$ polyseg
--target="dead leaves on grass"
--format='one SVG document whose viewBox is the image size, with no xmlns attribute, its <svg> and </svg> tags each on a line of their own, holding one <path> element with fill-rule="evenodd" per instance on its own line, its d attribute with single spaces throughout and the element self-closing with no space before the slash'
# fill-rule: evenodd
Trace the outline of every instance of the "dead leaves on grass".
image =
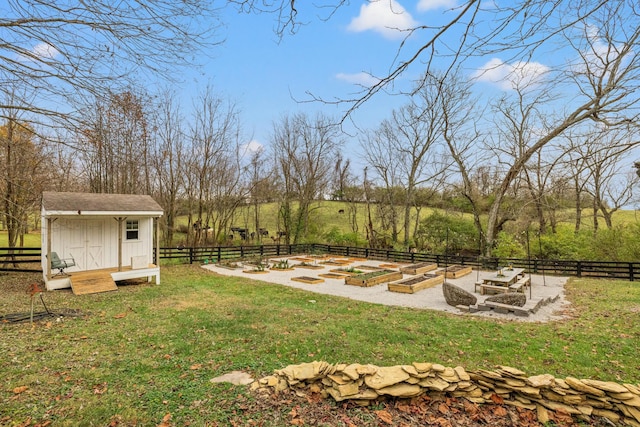
<svg viewBox="0 0 640 427">
<path fill-rule="evenodd" d="M 12 390 L 14 394 L 20 394 L 28 390 L 28 386 L 19 386 L 17 387 L 16 387 Z"/>
<path fill-rule="evenodd" d="M 231 425 L 246 425 L 247 419 L 251 420 L 260 419 L 260 426 L 269 426 L 271 421 L 283 421 L 292 426 L 305 426 L 318 425 L 348 427 L 409 427 L 419 426 L 456 427 L 505 426 L 540 427 L 536 412 L 508 405 L 497 395 L 488 404 L 476 404 L 462 398 L 421 396 L 413 399 L 392 399 L 375 403 L 373 407 L 362 407 L 353 402 L 337 403 L 327 399 L 320 399 L 318 393 L 297 391 L 283 392 L 276 394 L 256 394 L 253 399 L 245 400 L 241 415 L 231 421 Z M 589 426 L 603 426 L 594 420 L 575 420 L 569 414 L 555 413 L 549 411 L 550 419 L 558 426 L 566 427 Z"/>
</svg>

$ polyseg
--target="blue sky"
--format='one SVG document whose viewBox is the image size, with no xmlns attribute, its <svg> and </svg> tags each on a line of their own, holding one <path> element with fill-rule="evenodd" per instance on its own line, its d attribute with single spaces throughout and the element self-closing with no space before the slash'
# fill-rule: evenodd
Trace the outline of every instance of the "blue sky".
<svg viewBox="0 0 640 427">
<path fill-rule="evenodd" d="M 287 35 L 280 41 L 274 32 L 275 16 L 268 14 L 240 14 L 228 7 L 221 17 L 226 26 L 219 32 L 227 41 L 211 52 L 212 58 L 208 64 L 188 81 L 188 88 L 204 87 L 210 81 L 219 93 L 235 101 L 242 111 L 247 133 L 259 144 L 267 145 L 273 121 L 282 115 L 300 111 L 313 112 L 320 110 L 329 115 L 340 117 L 346 106 L 332 106 L 320 103 L 298 103 L 310 99 L 308 92 L 326 99 L 346 98 L 361 89 L 357 84 L 368 84 L 371 80 L 364 72 L 380 76 L 386 75 L 392 65 L 403 34 L 388 27 L 407 28 L 423 23 L 436 24 L 455 3 L 449 0 L 393 1 L 386 0 L 372 3 L 356 1 L 339 9 L 328 21 L 323 21 L 322 11 L 301 6 L 300 15 L 308 24 L 300 27 L 295 35 Z M 363 106 L 353 117 L 357 126 L 373 128 L 395 108 L 406 102 L 406 97 L 380 95 Z M 401 85 L 410 85 L 412 79 L 419 77 L 420 69 L 416 67 L 396 82 Z M 421 40 L 413 40 L 408 43 L 416 46 Z"/>
<path fill-rule="evenodd" d="M 276 18 L 275 14 L 253 14 L 239 13 L 229 5 L 220 16 L 225 25 L 218 34 L 225 39 L 224 44 L 213 49 L 204 67 L 190 75 L 184 85 L 185 95 L 192 95 L 210 83 L 219 94 L 235 102 L 241 111 L 245 132 L 254 145 L 268 146 L 273 123 L 285 114 L 320 111 L 335 117 L 341 117 L 347 105 L 335 106 L 319 103 L 299 103 L 310 99 L 309 92 L 316 96 L 331 100 L 348 98 L 372 81 L 370 75 L 385 76 L 390 71 L 405 33 L 396 30 L 424 25 L 436 27 L 446 22 L 457 12 L 457 0 L 382 0 L 369 2 L 363 0 L 342 6 L 329 20 L 322 10 L 301 4 L 298 17 L 309 24 L 301 26 L 295 35 L 286 34 L 281 40 L 275 33 Z M 508 63 L 498 57 L 474 58 L 466 63 L 467 76 L 478 78 L 477 90 L 485 96 L 491 96 L 512 89 L 508 76 L 515 70 L 535 79 L 550 69 L 537 61 Z M 406 103 L 407 97 L 379 94 L 359 108 L 352 118 L 356 125 L 365 129 L 374 129 L 385 118 L 389 117 L 391 110 Z M 418 62 L 396 80 L 395 85 L 409 88 L 426 67 Z M 431 36 L 428 29 L 406 41 L 406 53 L 413 52 Z M 355 153 L 359 148 L 357 136 L 347 137 L 348 153 Z M 449 32 L 444 40 L 453 45 L 459 44 L 455 32 Z M 545 61 L 565 61 L 560 55 L 545 56 Z M 348 122 L 345 130 L 351 134 L 356 135 L 355 129 Z M 487 0 L 482 6 L 490 10 L 493 3 Z M 358 155 L 349 156 L 354 164 Z"/>
</svg>

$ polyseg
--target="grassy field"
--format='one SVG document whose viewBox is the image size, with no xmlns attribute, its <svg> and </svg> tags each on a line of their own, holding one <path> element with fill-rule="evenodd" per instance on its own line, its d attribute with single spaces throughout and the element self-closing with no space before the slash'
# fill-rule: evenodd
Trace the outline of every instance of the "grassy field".
<svg viewBox="0 0 640 427">
<path fill-rule="evenodd" d="M 522 369 L 530 375 L 548 373 L 558 377 L 573 376 L 639 384 L 640 376 L 637 359 L 640 336 L 640 287 L 632 282 L 572 279 L 567 286 L 567 295 L 572 304 L 572 320 L 549 323 L 510 322 L 451 315 L 438 312 L 368 304 L 240 278 L 222 277 L 194 266 L 164 267 L 162 286 L 145 284 L 122 287 L 117 292 L 80 296 L 62 290 L 43 294 L 50 310 L 77 309 L 84 316 L 34 324 L 0 324 L 0 377 L 4 378 L 0 393 L 0 424 L 13 426 L 50 422 L 56 426 L 157 425 L 170 413 L 172 425 L 252 425 L 242 414 L 242 407 L 253 399 L 244 388 L 210 383 L 210 379 L 233 370 L 244 370 L 259 378 L 289 364 L 318 360 L 386 366 L 421 361 L 473 369 L 507 365 Z M 29 311 L 31 301 L 25 287 L 38 276 L 0 275 L 0 315 Z M 43 309 L 37 298 L 36 310 Z"/>
<path fill-rule="evenodd" d="M 350 208 L 349 203 L 337 201 L 318 201 L 311 206 L 311 236 L 322 236 L 334 229 L 342 233 L 352 233 L 352 228 L 348 212 Z M 267 229 L 273 235 L 283 227 L 278 227 L 277 215 L 278 211 L 278 203 L 265 203 L 260 208 L 261 227 Z M 231 221 L 232 226 L 248 227 L 250 231 L 254 229 L 254 212 L 252 206 L 240 207 Z M 640 218 L 637 210 L 622 210 L 614 213 L 614 224 L 619 226 L 640 223 Z M 365 239 L 366 207 L 365 203 L 355 204 L 358 232 L 361 238 Z M 559 228 L 566 227 L 573 230 L 574 225 L 574 213 L 571 209 L 559 214 Z M 25 242 L 24 246 L 31 247 L 40 247 L 41 243 L 39 230 L 34 230 L 24 236 Z M 587 231 L 593 228 L 591 210 L 585 209 L 582 215 L 582 228 Z M 422 219 L 427 218 L 434 210 L 430 208 L 422 208 L 419 215 Z M 7 238 L 6 231 L 0 231 L 0 247 L 7 246 Z M 187 216 L 180 216 L 177 221 L 177 225 L 187 225 Z M 449 215 L 460 216 L 472 221 L 472 216 L 468 214 L 447 213 Z M 372 214 L 376 223 L 376 209 L 372 205 Z M 600 219 L 599 223 L 601 228 L 606 228 L 604 220 Z M 176 241 L 180 240 L 181 233 L 176 233 Z M 346 213 L 338 214 L 342 210 Z M 413 220 L 411 226 L 416 225 Z"/>
</svg>

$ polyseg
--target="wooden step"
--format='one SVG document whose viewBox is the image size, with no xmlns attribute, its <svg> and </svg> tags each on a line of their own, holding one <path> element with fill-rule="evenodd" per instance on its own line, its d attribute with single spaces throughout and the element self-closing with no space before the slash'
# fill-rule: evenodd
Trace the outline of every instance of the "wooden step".
<svg viewBox="0 0 640 427">
<path fill-rule="evenodd" d="M 72 290 L 74 294 L 79 295 L 98 293 L 118 290 L 117 287 L 111 275 L 108 271 L 96 271 L 94 272 L 91 271 L 85 272 L 74 273 L 70 278 Z"/>
</svg>

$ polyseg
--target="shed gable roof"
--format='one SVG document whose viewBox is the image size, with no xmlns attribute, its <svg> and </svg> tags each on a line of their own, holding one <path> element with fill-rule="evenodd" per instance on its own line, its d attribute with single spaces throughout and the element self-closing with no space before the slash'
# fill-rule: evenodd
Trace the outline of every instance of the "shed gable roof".
<svg viewBox="0 0 640 427">
<path fill-rule="evenodd" d="M 98 213 L 120 212 L 143 213 L 153 213 L 161 215 L 163 211 L 162 207 L 149 195 L 113 194 L 84 193 L 72 192 L 43 192 L 42 199 L 42 206 L 45 211 L 86 213 L 89 214 L 93 212 Z"/>
</svg>

